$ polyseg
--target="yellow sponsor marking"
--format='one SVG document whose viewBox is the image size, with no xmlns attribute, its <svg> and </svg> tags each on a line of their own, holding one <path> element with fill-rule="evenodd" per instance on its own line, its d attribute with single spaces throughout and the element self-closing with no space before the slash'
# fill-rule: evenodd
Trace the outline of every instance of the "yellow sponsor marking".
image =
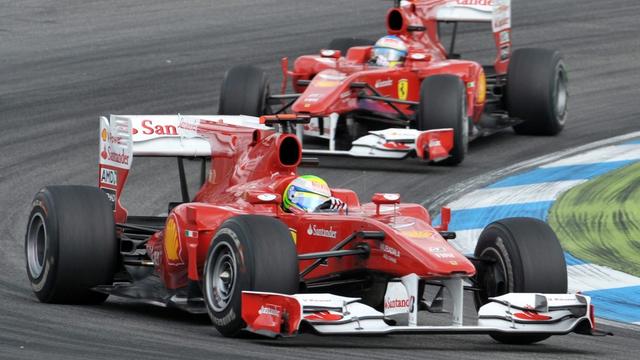
<svg viewBox="0 0 640 360">
<path fill-rule="evenodd" d="M 406 79 L 402 79 L 398 81 L 398 98 L 401 100 L 406 100 L 408 96 L 408 80 Z"/>
</svg>

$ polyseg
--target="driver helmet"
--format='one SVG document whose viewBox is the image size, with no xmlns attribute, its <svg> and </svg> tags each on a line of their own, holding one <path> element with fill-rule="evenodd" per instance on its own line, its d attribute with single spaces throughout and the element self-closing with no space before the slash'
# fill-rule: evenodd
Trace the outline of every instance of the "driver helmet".
<svg viewBox="0 0 640 360">
<path fill-rule="evenodd" d="M 312 175 L 304 175 L 296 178 L 285 188 L 283 196 L 283 209 L 290 212 L 294 209 L 301 210 L 305 212 L 312 212 L 321 204 L 331 198 L 331 191 L 327 183 L 322 178 Z"/>
<path fill-rule="evenodd" d="M 372 59 L 376 65 L 381 66 L 394 67 L 400 65 L 402 65 L 407 55 L 408 51 L 406 44 L 399 37 L 392 35 L 381 37 L 374 45 L 372 52 Z"/>
</svg>

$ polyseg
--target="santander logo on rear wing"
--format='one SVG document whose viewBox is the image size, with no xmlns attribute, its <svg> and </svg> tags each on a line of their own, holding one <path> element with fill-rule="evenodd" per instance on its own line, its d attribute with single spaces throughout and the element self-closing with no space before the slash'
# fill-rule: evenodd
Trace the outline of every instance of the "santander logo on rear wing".
<svg viewBox="0 0 640 360">
<path fill-rule="evenodd" d="M 495 32 L 510 28 L 511 24 L 510 20 L 511 16 L 511 0 L 453 0 L 445 2 L 440 6 L 436 6 L 432 15 L 437 21 L 458 21 L 481 22 L 491 22 L 494 33 Z"/>
</svg>

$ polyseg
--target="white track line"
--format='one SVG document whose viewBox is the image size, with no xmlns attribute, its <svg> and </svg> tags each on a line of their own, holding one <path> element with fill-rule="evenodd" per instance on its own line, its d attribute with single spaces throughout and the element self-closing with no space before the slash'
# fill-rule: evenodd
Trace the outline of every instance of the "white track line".
<svg viewBox="0 0 640 360">
<path fill-rule="evenodd" d="M 580 165 L 598 163 L 614 162 L 619 161 L 631 161 L 640 159 L 640 144 L 619 144 L 605 147 L 576 155 L 545 165 L 541 166 L 542 168 L 562 166 L 573 165 Z"/>
<path fill-rule="evenodd" d="M 460 209 L 468 209 L 488 207 L 504 204 L 515 204 L 545 201 L 554 201 L 562 193 L 571 188 L 587 181 L 586 179 L 577 180 L 550 182 L 514 186 L 497 188 L 484 188 L 475 190 L 452 202 L 447 205 L 453 210 Z"/>
</svg>

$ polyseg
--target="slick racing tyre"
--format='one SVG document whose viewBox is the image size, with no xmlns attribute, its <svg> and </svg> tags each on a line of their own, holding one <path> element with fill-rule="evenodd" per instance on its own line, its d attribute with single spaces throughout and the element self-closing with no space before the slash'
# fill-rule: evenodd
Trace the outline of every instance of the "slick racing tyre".
<svg viewBox="0 0 640 360">
<path fill-rule="evenodd" d="M 269 91 L 268 79 L 264 71 L 252 65 L 241 65 L 233 67 L 226 72 L 223 80 L 220 93 L 218 114 L 223 115 L 235 115 L 262 116 L 270 112 L 267 102 Z"/>
<path fill-rule="evenodd" d="M 489 224 L 481 234 L 474 252 L 475 257 L 481 259 L 476 275 L 477 285 L 480 289 L 475 295 L 476 308 L 488 303 L 488 298 L 514 292 L 567 293 L 567 271 L 562 248 L 554 232 L 545 222 L 531 218 L 507 218 Z M 537 342 L 546 339 L 550 335 L 530 334 L 491 334 L 493 338 L 500 342 L 512 344 L 525 344 Z"/>
<path fill-rule="evenodd" d="M 561 56 L 558 51 L 542 49 L 519 49 L 514 51 L 508 69 L 506 92 L 506 107 L 510 117 L 521 119 L 525 122 L 513 126 L 515 132 L 519 134 L 542 135 L 556 135 L 563 129 L 567 115 L 567 103 L 569 98 L 567 73 Z"/>
<path fill-rule="evenodd" d="M 424 79 L 421 85 L 420 92 L 420 102 L 417 114 L 417 129 L 422 131 L 426 130 L 446 128 L 453 128 L 454 132 L 454 145 L 449 158 L 439 163 L 446 165 L 457 165 L 462 162 L 466 154 L 468 147 L 468 138 L 469 124 L 466 112 L 466 95 L 463 81 L 458 77 L 454 75 L 435 75 Z"/>
<path fill-rule="evenodd" d="M 116 268 L 118 250 L 112 206 L 104 192 L 97 188 L 86 186 L 49 186 L 39 191 L 34 198 L 25 239 L 25 250 L 28 277 L 35 295 L 41 302 L 54 303 L 94 304 L 103 302 L 108 296 L 91 290 L 96 285 L 111 285 Z"/>
<path fill-rule="evenodd" d="M 327 49 L 335 50 L 339 50 L 342 56 L 346 56 L 348 51 L 351 47 L 358 46 L 369 46 L 374 45 L 374 41 L 368 39 L 354 38 L 336 38 L 331 41 L 328 45 Z"/>
<path fill-rule="evenodd" d="M 298 265 L 296 248 L 288 228 L 281 222 L 274 218 L 256 215 L 240 215 L 229 219 L 220 226 L 211 243 L 205 263 L 203 274 L 204 296 L 209 315 L 216 329 L 223 335 L 229 337 L 237 336 L 246 325 L 241 317 L 241 291 L 259 291 L 292 294 L 297 292 L 299 285 Z"/>
</svg>

